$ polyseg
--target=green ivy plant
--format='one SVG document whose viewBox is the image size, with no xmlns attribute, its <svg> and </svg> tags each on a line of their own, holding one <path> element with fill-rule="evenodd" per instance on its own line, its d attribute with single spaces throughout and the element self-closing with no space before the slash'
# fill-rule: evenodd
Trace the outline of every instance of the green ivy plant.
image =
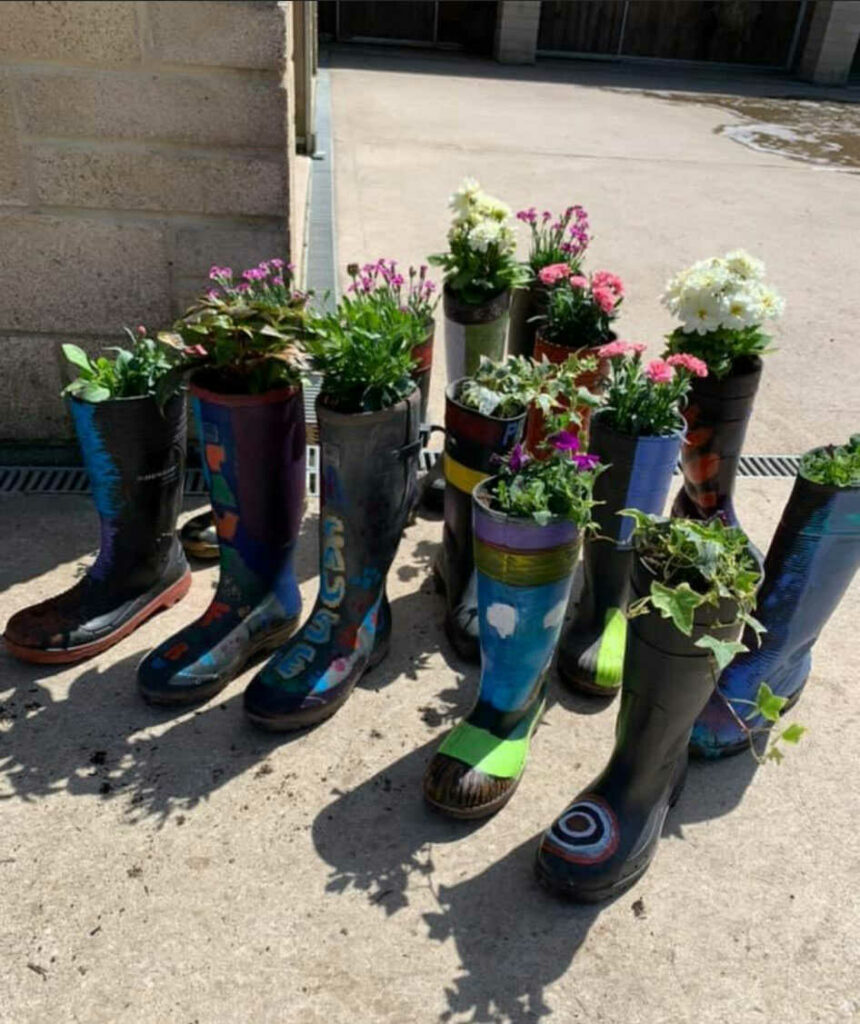
<svg viewBox="0 0 860 1024">
<path fill-rule="evenodd" d="M 843 488 L 860 486 L 860 434 L 855 434 L 842 446 L 829 445 L 815 448 L 805 453 L 801 460 L 799 472 L 801 476 L 810 481 L 818 484 Z"/>
<path fill-rule="evenodd" d="M 523 356 L 511 356 L 501 362 L 495 362 L 482 355 L 477 372 L 462 382 L 456 397 L 461 404 L 486 416 L 508 418 L 520 415 L 533 402 L 546 416 L 560 409 L 564 402 L 569 402 L 576 408 L 586 407 L 593 408 L 600 404 L 600 399 L 586 388 L 576 384 L 576 378 L 582 373 L 594 370 L 598 364 L 594 358 L 580 358 L 574 355 L 561 364 L 554 364 L 545 359 L 539 361 Z"/>
<path fill-rule="evenodd" d="M 128 398 L 155 395 L 161 381 L 168 375 L 174 364 L 172 354 L 147 336 L 146 328 L 140 324 L 133 333 L 129 328 L 123 328 L 130 341 L 130 348 L 110 347 L 105 351 L 114 353 L 113 359 L 103 356 L 92 359 L 78 345 L 67 343 L 62 346 L 63 355 L 78 371 L 78 376 L 64 388 L 63 393 L 85 401 L 97 403 L 117 398 Z M 178 390 L 175 385 L 166 398 Z"/>
</svg>

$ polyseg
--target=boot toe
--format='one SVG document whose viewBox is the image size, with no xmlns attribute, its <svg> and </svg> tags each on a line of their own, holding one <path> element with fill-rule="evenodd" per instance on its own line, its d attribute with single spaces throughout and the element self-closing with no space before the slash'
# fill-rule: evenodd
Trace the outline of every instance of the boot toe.
<svg viewBox="0 0 860 1024">
<path fill-rule="evenodd" d="M 221 690 L 229 681 L 229 676 L 225 679 L 214 664 L 206 665 L 206 655 L 193 661 L 182 656 L 187 653 L 180 638 L 175 638 L 145 656 L 137 670 L 137 682 L 139 691 L 148 703 L 163 705 L 178 705 L 195 703 L 208 698 Z"/>
<path fill-rule="evenodd" d="M 510 798 L 518 782 L 518 778 L 500 778 L 473 767 L 460 760 L 441 753 L 436 753 L 427 768 L 424 779 L 424 792 L 426 800 L 435 808 L 457 818 L 476 818 L 493 814 L 503 806 Z"/>
<path fill-rule="evenodd" d="M 739 753 L 748 748 L 750 743 L 749 733 L 741 726 L 725 699 L 715 692 L 693 726 L 689 748 L 692 755 L 699 758 L 713 760 Z"/>
</svg>

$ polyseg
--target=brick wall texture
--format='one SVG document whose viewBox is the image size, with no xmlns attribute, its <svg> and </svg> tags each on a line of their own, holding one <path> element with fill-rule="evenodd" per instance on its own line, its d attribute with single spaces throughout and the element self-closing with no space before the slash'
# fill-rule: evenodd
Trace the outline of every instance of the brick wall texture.
<svg viewBox="0 0 860 1024">
<path fill-rule="evenodd" d="M 277 254 L 288 259 L 292 124 L 291 15 L 288 2 L 93 2 L 8 2 L 0 4 L 0 281 L 0 441 L 70 437 L 70 427 L 60 395 L 65 373 L 59 345 L 71 340 L 94 352 L 117 341 L 122 326 L 143 323 L 153 330 L 170 323 L 202 287 L 212 262 L 240 269 Z"/>
</svg>

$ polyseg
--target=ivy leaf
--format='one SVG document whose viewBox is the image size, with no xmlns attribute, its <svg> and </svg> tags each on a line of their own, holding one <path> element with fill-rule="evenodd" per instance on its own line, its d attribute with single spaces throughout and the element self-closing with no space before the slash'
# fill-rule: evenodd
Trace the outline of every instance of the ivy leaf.
<svg viewBox="0 0 860 1024">
<path fill-rule="evenodd" d="M 62 350 L 65 357 L 70 363 L 80 369 L 90 373 L 92 372 L 91 364 L 86 352 L 78 346 L 70 343 L 66 343 L 62 345 Z"/>
<path fill-rule="evenodd" d="M 793 723 L 781 733 L 780 738 L 791 744 L 797 744 L 802 736 L 807 730 L 805 727 L 797 723 Z"/>
<path fill-rule="evenodd" d="M 687 583 L 683 582 L 674 588 L 670 588 L 654 580 L 651 585 L 651 601 L 655 608 L 659 610 L 664 618 L 671 618 L 676 628 L 684 634 L 689 636 L 692 632 L 695 609 L 702 603 L 702 597 L 694 591 Z"/>
<path fill-rule="evenodd" d="M 654 516 L 635 508 L 628 508 L 619 511 L 617 514 L 629 517 L 634 519 L 634 530 L 645 530 L 656 523 L 662 521 L 662 517 Z"/>
<path fill-rule="evenodd" d="M 782 762 L 784 758 L 783 753 L 775 746 L 771 746 L 766 755 L 766 758 L 772 760 L 778 764 Z"/>
<path fill-rule="evenodd" d="M 761 638 L 767 631 L 763 624 L 748 612 L 741 611 L 740 616 L 741 620 L 755 632 L 757 643 L 760 647 L 761 642 Z"/>
<path fill-rule="evenodd" d="M 695 642 L 695 646 L 710 650 L 716 660 L 718 672 L 722 672 L 730 663 L 736 655 L 748 650 L 745 644 L 737 641 L 725 641 L 706 634 Z"/>
<path fill-rule="evenodd" d="M 88 402 L 96 403 L 104 401 L 111 397 L 111 393 L 108 388 L 91 381 L 87 381 L 82 384 L 82 386 L 75 391 L 76 397 Z"/>
<path fill-rule="evenodd" d="M 769 722 L 777 722 L 784 707 L 787 702 L 786 698 L 775 695 L 766 682 L 761 682 L 755 700 L 755 711 Z"/>
</svg>

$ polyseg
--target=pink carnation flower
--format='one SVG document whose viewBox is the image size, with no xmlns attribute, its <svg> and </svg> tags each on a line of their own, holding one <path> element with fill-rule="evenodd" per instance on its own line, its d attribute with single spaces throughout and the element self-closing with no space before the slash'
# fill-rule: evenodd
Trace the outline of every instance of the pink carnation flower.
<svg viewBox="0 0 860 1024">
<path fill-rule="evenodd" d="M 598 357 L 610 359 L 626 355 L 634 347 L 625 342 L 619 340 L 604 345 L 598 349 Z"/>
<path fill-rule="evenodd" d="M 706 363 L 702 360 L 696 357 L 686 353 L 678 353 L 669 357 L 666 361 L 670 366 L 679 366 L 685 368 L 693 375 L 702 378 L 708 376 L 708 369 Z"/>
<path fill-rule="evenodd" d="M 624 296 L 624 288 L 621 279 L 616 275 L 607 271 L 596 271 L 592 276 L 592 283 L 594 287 L 600 287 L 609 289 L 618 299 Z"/>
<path fill-rule="evenodd" d="M 592 285 L 592 296 L 595 302 L 605 314 L 609 314 L 614 311 L 616 303 L 616 296 L 610 289 L 604 286 L 596 285 Z"/>
<path fill-rule="evenodd" d="M 646 376 L 655 384 L 669 383 L 674 378 L 674 369 L 667 361 L 660 359 L 655 359 L 648 364 L 645 371 Z"/>
<path fill-rule="evenodd" d="M 564 263 L 557 263 L 545 267 L 540 270 L 538 275 L 541 283 L 547 286 L 552 286 L 558 281 L 569 277 L 570 273 L 570 269 L 568 265 Z"/>
<path fill-rule="evenodd" d="M 631 343 L 630 346 L 631 350 L 637 355 L 640 355 L 646 350 L 647 346 L 645 343 L 638 342 L 640 343 Z"/>
<path fill-rule="evenodd" d="M 586 289 L 590 286 L 587 278 L 581 275 L 570 276 L 569 283 L 572 288 Z"/>
</svg>

